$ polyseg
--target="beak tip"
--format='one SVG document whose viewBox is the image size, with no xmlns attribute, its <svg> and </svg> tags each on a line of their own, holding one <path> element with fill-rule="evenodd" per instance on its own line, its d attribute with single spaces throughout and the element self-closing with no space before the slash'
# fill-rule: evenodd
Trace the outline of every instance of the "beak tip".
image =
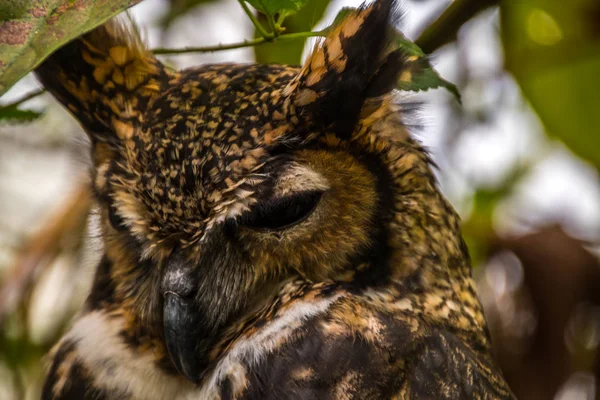
<svg viewBox="0 0 600 400">
<path fill-rule="evenodd" d="M 168 290 L 164 295 L 163 321 L 165 340 L 168 352 L 171 360 L 178 372 L 185 376 L 190 381 L 197 383 L 202 379 L 202 375 L 203 368 L 196 352 L 196 344 L 199 339 L 195 332 L 197 328 L 195 314 L 192 305 L 192 301 L 188 301 L 177 294 Z"/>
</svg>

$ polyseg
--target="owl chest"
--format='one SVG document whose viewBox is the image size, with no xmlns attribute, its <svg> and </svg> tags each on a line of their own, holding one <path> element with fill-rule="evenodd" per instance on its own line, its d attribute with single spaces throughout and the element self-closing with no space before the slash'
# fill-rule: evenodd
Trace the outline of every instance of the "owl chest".
<svg viewBox="0 0 600 400">
<path fill-rule="evenodd" d="M 410 327 L 389 317 L 366 312 L 360 320 L 352 319 L 346 320 L 342 314 L 344 299 L 327 307 L 322 312 L 305 314 L 299 318 L 291 318 L 286 322 L 280 321 L 247 341 L 238 343 L 219 363 L 202 386 L 201 398 L 228 399 L 329 399 L 352 398 L 359 399 L 380 398 L 390 398 L 402 392 L 410 366 L 406 363 L 415 348 L 415 336 Z"/>
</svg>

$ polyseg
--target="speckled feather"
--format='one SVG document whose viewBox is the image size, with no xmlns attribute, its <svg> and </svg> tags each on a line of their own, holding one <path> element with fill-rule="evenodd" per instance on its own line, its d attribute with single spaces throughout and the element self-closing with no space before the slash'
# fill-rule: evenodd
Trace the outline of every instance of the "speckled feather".
<svg viewBox="0 0 600 400">
<path fill-rule="evenodd" d="M 389 23 L 394 23 L 394 1 L 379 0 L 348 15 L 313 51 L 303 67 L 233 64 L 204 66 L 182 71 L 171 71 L 145 50 L 134 30 L 112 21 L 59 50 L 35 71 L 43 84 L 80 122 L 92 140 L 92 182 L 100 210 L 105 252 L 84 310 L 72 328 L 53 349 L 43 399 L 429 399 L 509 399 L 513 397 L 492 358 L 485 320 L 471 277 L 470 262 L 455 212 L 438 190 L 427 153 L 409 136 L 404 121 L 409 105 L 397 104 L 392 89 L 403 68 L 404 53 L 388 46 Z M 193 362 L 194 378 L 186 380 L 168 342 L 167 298 L 173 291 L 194 323 L 188 335 L 195 342 L 184 358 Z M 308 198 L 319 200 L 302 219 L 277 229 L 256 229 L 247 223 L 269 213 L 274 200 L 297 201 Z M 166 278 L 174 269 L 177 273 L 171 282 Z"/>
</svg>

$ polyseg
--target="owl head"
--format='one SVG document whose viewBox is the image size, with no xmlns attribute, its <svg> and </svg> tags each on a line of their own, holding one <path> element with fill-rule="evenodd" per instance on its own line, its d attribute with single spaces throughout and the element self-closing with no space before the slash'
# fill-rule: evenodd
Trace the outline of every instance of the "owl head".
<svg viewBox="0 0 600 400">
<path fill-rule="evenodd" d="M 89 310 L 99 308 L 125 317 L 129 324 L 123 335 L 133 343 L 153 349 L 159 362 L 175 368 L 193 381 L 199 381 L 212 359 L 211 348 L 250 312 L 276 299 L 285 283 L 296 279 L 310 284 L 341 285 L 360 292 L 379 287 L 402 291 L 401 285 L 426 285 L 455 276 L 468 276 L 468 262 L 456 215 L 438 192 L 426 152 L 408 135 L 405 122 L 407 107 L 398 102 L 393 90 L 398 77 L 404 70 L 406 55 L 390 43 L 396 5 L 390 0 L 380 0 L 351 12 L 316 45 L 303 67 L 235 64 L 211 65 L 180 71 L 168 69 L 145 49 L 132 30 L 112 21 L 57 51 L 36 72 L 42 83 L 81 123 L 92 142 L 92 185 L 100 210 L 104 253 L 87 306 Z"/>
</svg>

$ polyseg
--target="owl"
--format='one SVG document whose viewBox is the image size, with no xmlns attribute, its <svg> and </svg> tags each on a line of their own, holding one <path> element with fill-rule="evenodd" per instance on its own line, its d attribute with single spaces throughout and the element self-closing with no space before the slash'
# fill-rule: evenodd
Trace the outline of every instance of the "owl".
<svg viewBox="0 0 600 400">
<path fill-rule="evenodd" d="M 379 0 L 352 11 L 317 44 L 303 66 L 231 64 L 206 65 L 177 72 L 165 66 L 146 49 L 132 28 L 112 21 L 59 49 L 35 71 L 40 81 L 79 121 L 91 140 L 91 186 L 99 209 L 103 252 L 90 293 L 78 319 L 52 351 L 42 399 L 512 399 L 512 394 L 492 358 L 486 324 L 471 276 L 469 256 L 460 232 L 459 217 L 437 188 L 429 155 L 409 134 L 406 123 L 410 107 L 399 101 L 393 87 L 406 68 L 409 57 L 390 42 L 397 6 L 393 0 Z"/>
</svg>

